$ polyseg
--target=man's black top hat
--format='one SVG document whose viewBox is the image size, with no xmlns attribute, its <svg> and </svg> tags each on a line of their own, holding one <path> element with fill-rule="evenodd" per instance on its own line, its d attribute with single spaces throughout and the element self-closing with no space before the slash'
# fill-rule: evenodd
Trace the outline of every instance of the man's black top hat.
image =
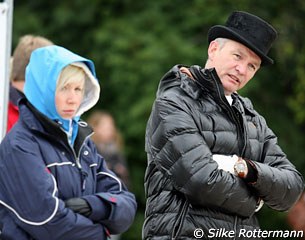
<svg viewBox="0 0 305 240">
<path fill-rule="evenodd" d="M 227 38 L 241 43 L 249 48 L 253 51 L 260 57 L 262 61 L 261 66 L 273 64 L 273 60 L 267 56 L 268 53 L 273 43 L 277 36 L 276 30 L 269 24 L 260 18 L 247 12 L 235 11 L 229 17 L 225 25 L 226 26 L 218 25 L 211 27 L 208 33 L 208 42 L 210 42 L 217 38 Z"/>
</svg>

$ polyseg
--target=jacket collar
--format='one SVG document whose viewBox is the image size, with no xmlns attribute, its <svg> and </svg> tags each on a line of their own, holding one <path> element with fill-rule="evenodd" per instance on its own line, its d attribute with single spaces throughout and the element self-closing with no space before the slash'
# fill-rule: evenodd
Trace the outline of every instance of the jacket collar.
<svg viewBox="0 0 305 240">
<path fill-rule="evenodd" d="M 200 67 L 200 66 L 195 65 L 190 67 L 190 70 L 192 74 L 196 80 L 196 82 L 203 92 L 208 93 L 216 98 L 220 98 L 222 100 L 226 100 L 225 98 L 224 89 L 222 85 L 221 81 L 218 76 L 215 69 L 214 68 L 210 69 L 205 69 Z"/>
<path fill-rule="evenodd" d="M 194 99 L 198 99 L 203 96 L 210 95 L 221 106 L 225 108 L 229 107 L 230 105 L 227 100 L 224 93 L 224 89 L 220 79 L 217 74 L 216 70 L 214 68 L 208 69 L 203 68 L 197 65 L 190 66 L 182 65 L 176 65 L 166 73 L 162 78 L 159 84 L 157 95 L 158 96 L 162 95 L 166 90 L 175 86 L 179 86 L 185 93 Z M 188 67 L 195 79 L 195 80 L 191 79 L 185 74 L 180 71 L 181 66 Z M 233 102 L 232 106 L 240 105 L 240 96 L 236 93 L 232 93 Z"/>
<path fill-rule="evenodd" d="M 20 115 L 22 119 L 23 124 L 33 131 L 57 142 L 62 141 L 68 146 L 69 144 L 67 135 L 63 129 L 62 129 L 60 124 L 50 119 L 43 114 L 38 111 L 26 98 L 22 98 L 19 103 Z M 78 131 L 73 148 L 76 153 L 78 153 L 85 140 L 92 135 L 93 131 L 91 127 L 85 122 L 79 120 L 78 124 L 79 126 Z"/>
<path fill-rule="evenodd" d="M 215 69 L 205 69 L 197 65 L 194 65 L 190 67 L 182 65 L 175 65 L 172 69 L 163 76 L 160 82 L 158 89 L 157 95 L 161 94 L 168 89 L 175 86 L 180 86 L 183 91 L 191 97 L 197 99 L 202 95 L 212 95 L 216 99 L 227 102 L 222 84 L 217 74 Z M 181 66 L 188 67 L 194 77 L 195 80 L 191 79 L 185 74 L 180 71 Z"/>
<path fill-rule="evenodd" d="M 9 98 L 12 103 L 16 106 L 18 105 L 18 101 L 25 96 L 24 95 L 21 91 L 20 91 L 11 85 L 10 84 L 9 93 Z"/>
</svg>

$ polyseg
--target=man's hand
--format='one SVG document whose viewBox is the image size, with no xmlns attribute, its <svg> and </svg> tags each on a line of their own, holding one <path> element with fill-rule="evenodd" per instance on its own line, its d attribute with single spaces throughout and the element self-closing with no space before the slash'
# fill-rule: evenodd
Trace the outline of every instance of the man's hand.
<svg viewBox="0 0 305 240">
<path fill-rule="evenodd" d="M 190 79 L 194 79 L 194 78 L 188 68 L 184 67 L 181 67 L 180 70 L 181 72 L 187 75 L 188 75 L 188 77 L 192 78 Z"/>
<path fill-rule="evenodd" d="M 248 173 L 248 169 L 246 161 L 240 157 L 236 156 L 238 155 L 229 156 L 231 155 L 226 155 L 214 154 L 213 156 L 213 160 L 217 162 L 218 166 L 218 169 L 221 169 L 225 171 L 229 172 L 234 175 L 238 176 L 242 178 L 246 178 Z"/>
<path fill-rule="evenodd" d="M 234 165 L 238 159 L 239 158 L 235 155 L 231 156 L 230 155 L 226 155 L 214 154 L 213 156 L 213 160 L 217 162 L 218 166 L 218 169 L 222 169 L 223 170 L 231 173 L 232 174 L 236 175 L 234 169 Z"/>
</svg>

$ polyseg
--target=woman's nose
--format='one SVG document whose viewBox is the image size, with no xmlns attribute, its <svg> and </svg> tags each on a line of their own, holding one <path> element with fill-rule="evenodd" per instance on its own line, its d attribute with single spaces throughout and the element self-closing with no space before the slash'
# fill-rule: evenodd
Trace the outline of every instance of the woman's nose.
<svg viewBox="0 0 305 240">
<path fill-rule="evenodd" d="M 67 101 L 68 103 L 72 103 L 76 102 L 77 98 L 78 97 L 76 92 L 74 91 L 70 91 L 68 92 Z"/>
</svg>

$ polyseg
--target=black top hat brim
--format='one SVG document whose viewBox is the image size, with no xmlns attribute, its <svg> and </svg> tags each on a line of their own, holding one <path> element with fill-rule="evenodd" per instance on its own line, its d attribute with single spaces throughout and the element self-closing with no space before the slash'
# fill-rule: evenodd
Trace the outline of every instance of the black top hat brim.
<svg viewBox="0 0 305 240">
<path fill-rule="evenodd" d="M 242 34 L 238 34 L 238 30 L 232 30 L 232 29 L 225 26 L 219 25 L 218 25 L 211 27 L 208 33 L 208 41 L 209 43 L 217 38 L 227 38 L 238 42 L 241 43 L 246 46 L 254 52 L 260 57 L 262 62 L 261 65 L 264 66 L 268 65 L 273 64 L 274 61 L 266 55 L 254 45 L 246 39 L 242 37 Z"/>
</svg>

